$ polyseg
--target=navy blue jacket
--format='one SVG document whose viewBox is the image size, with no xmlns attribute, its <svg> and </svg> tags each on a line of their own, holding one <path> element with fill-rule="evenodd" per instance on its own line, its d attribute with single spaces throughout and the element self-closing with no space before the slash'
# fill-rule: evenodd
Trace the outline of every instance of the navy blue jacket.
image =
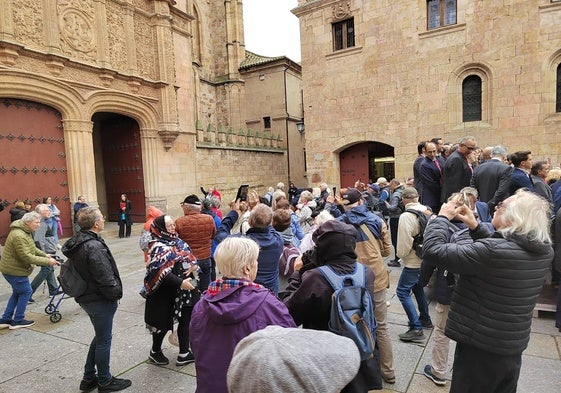
<svg viewBox="0 0 561 393">
<path fill-rule="evenodd" d="M 278 271 L 279 261 L 284 245 L 282 237 L 271 225 L 266 228 L 250 228 L 247 232 L 245 236 L 252 239 L 258 244 L 260 249 L 258 259 L 258 270 L 255 282 L 261 284 L 278 295 L 279 288 Z M 222 221 L 215 237 L 218 243 L 230 235 L 230 231 L 238 218 L 238 213 L 232 209 Z M 233 236 L 243 236 L 240 233 Z"/>
</svg>

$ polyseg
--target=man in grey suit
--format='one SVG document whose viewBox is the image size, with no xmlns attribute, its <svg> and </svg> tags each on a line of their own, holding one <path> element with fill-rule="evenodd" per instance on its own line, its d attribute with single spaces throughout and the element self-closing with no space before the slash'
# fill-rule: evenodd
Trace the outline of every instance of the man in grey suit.
<svg viewBox="0 0 561 393">
<path fill-rule="evenodd" d="M 533 164 L 531 170 L 531 179 L 534 183 L 535 193 L 541 196 L 547 200 L 551 203 L 553 198 L 552 197 L 552 191 L 550 186 L 546 183 L 545 179 L 549 172 L 550 168 L 550 164 L 546 161 L 538 161 Z"/>
<path fill-rule="evenodd" d="M 492 151 L 492 158 L 479 165 L 475 168 L 471 182 L 471 186 L 477 189 L 479 193 L 479 200 L 488 204 L 491 216 L 496 206 L 507 197 L 510 183 L 510 179 L 513 168 L 505 163 L 507 155 L 507 149 L 503 146 L 499 145 L 494 147 Z"/>
</svg>

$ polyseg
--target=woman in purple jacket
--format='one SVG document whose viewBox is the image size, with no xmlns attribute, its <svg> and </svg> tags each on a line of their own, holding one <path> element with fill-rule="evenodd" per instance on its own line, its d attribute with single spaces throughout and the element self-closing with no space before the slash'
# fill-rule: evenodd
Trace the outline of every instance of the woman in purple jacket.
<svg viewBox="0 0 561 393">
<path fill-rule="evenodd" d="M 197 393 L 211 392 L 213 393 L 228 392 L 226 378 L 227 371 L 235 348 L 239 341 L 253 332 L 264 328 L 269 325 L 277 325 L 283 327 L 297 327 L 286 307 L 274 294 L 261 285 L 253 282 L 257 273 L 259 246 L 252 239 L 237 237 L 228 237 L 217 247 L 214 257 L 223 277 L 211 283 L 204 295 L 194 307 L 190 327 L 191 348 L 194 354 L 197 380 Z"/>
</svg>

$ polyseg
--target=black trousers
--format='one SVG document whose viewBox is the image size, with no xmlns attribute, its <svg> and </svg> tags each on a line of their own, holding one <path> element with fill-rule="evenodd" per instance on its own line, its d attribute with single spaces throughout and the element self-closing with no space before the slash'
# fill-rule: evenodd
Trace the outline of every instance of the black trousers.
<svg viewBox="0 0 561 393">
<path fill-rule="evenodd" d="M 495 354 L 481 350 L 469 345 L 457 343 L 454 358 L 452 382 L 451 384 L 450 393 L 515 393 L 517 389 L 517 383 L 520 375 L 521 359 L 521 354 L 508 356 Z"/>
<path fill-rule="evenodd" d="M 390 217 L 389 220 L 391 242 L 394 248 L 394 250 L 398 250 L 397 249 L 398 229 L 399 217 Z M 395 260 L 399 259 L 396 254 L 395 256 Z"/>
</svg>

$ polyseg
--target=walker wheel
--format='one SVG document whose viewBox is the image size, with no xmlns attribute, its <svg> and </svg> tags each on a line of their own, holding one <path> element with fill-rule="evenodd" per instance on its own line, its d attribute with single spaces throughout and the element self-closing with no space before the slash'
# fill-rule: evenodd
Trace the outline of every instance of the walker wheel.
<svg viewBox="0 0 561 393">
<path fill-rule="evenodd" d="M 45 312 L 50 315 L 51 314 L 56 311 L 56 307 L 52 304 L 48 304 L 45 308 Z"/>
<path fill-rule="evenodd" d="M 50 315 L 50 321 L 53 323 L 58 323 L 62 318 L 62 314 L 60 312 L 56 311 Z"/>
</svg>

